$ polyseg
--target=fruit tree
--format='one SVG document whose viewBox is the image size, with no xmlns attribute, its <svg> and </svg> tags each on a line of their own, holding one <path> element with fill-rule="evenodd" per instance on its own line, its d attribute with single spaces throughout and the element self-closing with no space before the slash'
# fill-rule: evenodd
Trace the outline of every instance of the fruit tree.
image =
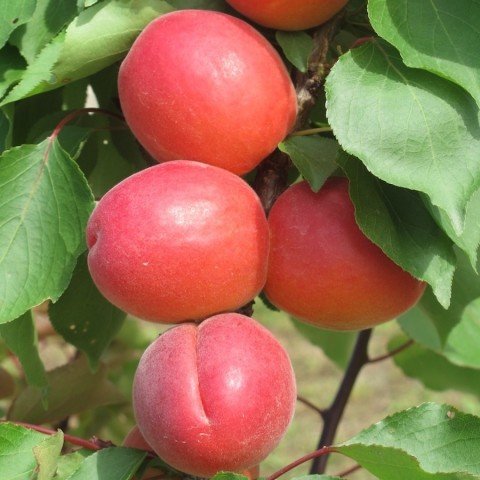
<svg viewBox="0 0 480 480">
<path fill-rule="evenodd" d="M 480 239 L 480 3 L 475 0 L 25 0 L 0 4 L 0 480 L 203 480 L 301 479 L 306 480 L 480 480 L 480 285 L 478 253 Z"/>
</svg>

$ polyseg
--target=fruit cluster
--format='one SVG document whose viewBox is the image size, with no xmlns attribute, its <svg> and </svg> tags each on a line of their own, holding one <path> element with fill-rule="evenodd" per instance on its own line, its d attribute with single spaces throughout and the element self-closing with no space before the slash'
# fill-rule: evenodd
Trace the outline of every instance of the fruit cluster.
<svg viewBox="0 0 480 480">
<path fill-rule="evenodd" d="M 295 91 L 283 61 L 267 40 L 246 22 L 225 14 L 186 9 L 157 18 L 141 33 L 119 69 L 119 94 L 126 121 L 145 149 L 161 163 L 125 179 L 102 198 L 90 219 L 87 230 L 89 268 L 96 285 L 110 301 L 132 315 L 158 323 L 182 323 L 160 336 L 143 354 L 135 377 L 133 400 L 138 429 L 125 444 L 154 450 L 162 459 L 180 471 L 207 478 L 220 470 L 241 472 L 256 466 L 276 447 L 292 419 L 296 397 L 295 377 L 286 351 L 266 329 L 250 318 L 233 312 L 254 299 L 263 289 L 273 304 L 303 320 L 331 329 L 361 329 L 389 320 L 416 303 L 425 286 L 399 268 L 363 235 L 356 224 L 345 178 L 330 178 L 319 193 L 313 193 L 304 181 L 291 187 L 274 203 L 268 222 L 258 196 L 239 175 L 253 170 L 293 128 L 297 111 Z M 279 28 L 304 28 L 324 21 L 347 2 L 305 2 L 299 11 L 298 23 L 290 13 L 270 16 L 273 2 L 228 1 L 231 5 L 258 22 Z M 328 11 L 317 4 L 329 4 Z M 264 19 L 275 17 L 271 24 Z"/>
</svg>

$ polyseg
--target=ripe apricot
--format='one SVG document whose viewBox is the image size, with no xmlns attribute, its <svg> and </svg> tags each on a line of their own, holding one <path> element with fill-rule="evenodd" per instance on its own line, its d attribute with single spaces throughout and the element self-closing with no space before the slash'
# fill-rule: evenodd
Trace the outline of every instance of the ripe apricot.
<svg viewBox="0 0 480 480">
<path fill-rule="evenodd" d="M 236 309 L 247 303 L 257 295 L 265 284 L 269 245 L 268 225 L 260 201 L 252 189 L 239 177 L 223 169 L 192 161 L 172 161 L 149 168 L 129 177 L 109 191 L 99 202 L 87 225 L 88 263 L 93 280 L 106 298 L 125 311 L 146 320 L 168 323 L 202 319 L 213 314 Z"/>
<path fill-rule="evenodd" d="M 148 347 L 141 359 L 134 379 L 133 398 L 135 416 L 141 432 L 160 458 L 177 469 L 195 476 L 210 477 L 220 470 L 239 472 L 259 464 L 277 445 L 287 429 L 293 415 L 296 398 L 295 378 L 288 355 L 272 334 L 254 320 L 239 314 L 229 313 L 212 317 L 197 325 L 188 323 L 171 328 Z"/>
<path fill-rule="evenodd" d="M 296 0 L 226 0 L 232 7 L 250 19 L 257 23 L 267 27 L 283 30 L 302 30 L 311 28 L 322 24 L 330 19 L 346 5 L 348 0 L 304 0 L 300 1 Z"/>
<path fill-rule="evenodd" d="M 269 224 L 271 231 L 271 249 L 265 294 L 274 305 L 296 317 L 323 328 L 337 330 L 360 330 L 393 319 L 414 305 L 423 293 L 425 284 L 404 271 L 384 254 L 381 249 L 369 240 L 362 232 L 355 221 L 354 206 L 349 196 L 347 178 L 329 178 L 318 193 L 314 193 L 305 181 L 294 185 L 281 195 L 272 208 L 269 217 Z"/>
<path fill-rule="evenodd" d="M 292 128 L 296 115 L 296 98 L 294 88 L 284 64 L 271 44 L 246 22 L 222 13 L 199 10 L 182 10 L 161 16 L 149 24 L 136 40 L 121 66 L 118 81 L 120 101 L 126 120 L 136 137 L 151 155 L 159 162 L 180 159 L 190 159 L 218 166 L 237 174 L 243 174 L 251 170 L 276 147 Z"/>
</svg>

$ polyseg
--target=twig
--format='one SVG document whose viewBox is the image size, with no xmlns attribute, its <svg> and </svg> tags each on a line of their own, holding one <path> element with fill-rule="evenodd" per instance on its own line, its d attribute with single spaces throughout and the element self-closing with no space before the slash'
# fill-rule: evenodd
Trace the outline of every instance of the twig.
<svg viewBox="0 0 480 480">
<path fill-rule="evenodd" d="M 301 396 L 297 395 L 297 400 L 305 405 L 311 409 L 317 412 L 322 418 L 324 417 L 325 411 L 321 409 L 308 400 Z"/>
<path fill-rule="evenodd" d="M 100 445 L 100 441 L 96 439 L 92 441 L 87 440 L 67 434 L 64 434 L 64 439 L 65 441 L 74 445 L 79 446 L 88 450 L 95 451 L 101 450 L 104 446 Z M 58 431 L 37 425 L 30 424 L 22 422 L 7 422 L 17 425 L 42 433 L 49 435 L 55 435 Z M 1 421 L 0 423 L 5 423 L 5 421 Z M 112 447 L 112 444 L 108 445 Z"/>
<path fill-rule="evenodd" d="M 280 194 L 288 187 L 288 170 L 291 164 L 288 155 L 276 150 L 259 165 L 253 185 L 253 187 L 260 199 L 264 209 L 267 214 Z"/>
<path fill-rule="evenodd" d="M 341 478 L 356 472 L 363 468 L 362 467 L 362 466 L 357 464 L 352 467 L 341 472 L 336 474 L 335 476 L 340 477 L 342 477 Z"/>
<path fill-rule="evenodd" d="M 392 357 L 400 353 L 410 347 L 414 344 L 414 340 L 409 340 L 403 344 L 386 354 L 377 357 L 371 358 L 369 358 L 368 363 L 371 364 L 383 361 Z"/>
<path fill-rule="evenodd" d="M 302 464 L 312 459 L 321 458 L 326 456 L 335 451 L 333 447 L 324 447 L 311 453 L 306 455 L 291 463 L 271 475 L 271 476 L 267 477 L 267 480 L 275 480 L 284 474 Z"/>
<path fill-rule="evenodd" d="M 297 131 L 291 134 L 291 136 L 305 136 L 326 132 L 332 132 L 332 128 L 330 127 L 318 127 L 320 128 L 315 128 Z"/>
<path fill-rule="evenodd" d="M 327 62 L 328 54 L 331 42 L 338 31 L 345 18 L 346 13 L 345 8 L 331 19 L 316 30 L 313 37 L 314 43 L 314 47 L 308 61 L 308 70 L 306 74 L 299 74 L 297 78 L 296 85 L 298 109 L 298 114 L 294 130 L 301 129 L 307 122 L 311 110 L 314 106 L 324 80 L 329 73 L 330 67 Z"/>
<path fill-rule="evenodd" d="M 324 427 L 318 445 L 318 449 L 325 445 L 330 445 L 333 443 L 337 429 L 354 386 L 357 377 L 364 365 L 368 363 L 368 344 L 372 333 L 371 329 L 360 331 L 348 366 L 334 400 L 330 407 L 324 413 Z M 310 474 L 321 474 L 325 472 L 328 459 L 328 454 L 315 459 L 310 470 Z"/>
</svg>

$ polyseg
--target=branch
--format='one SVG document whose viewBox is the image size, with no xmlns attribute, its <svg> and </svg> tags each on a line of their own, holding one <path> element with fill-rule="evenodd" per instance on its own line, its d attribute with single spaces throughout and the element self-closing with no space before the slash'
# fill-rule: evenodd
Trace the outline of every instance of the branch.
<svg viewBox="0 0 480 480">
<path fill-rule="evenodd" d="M 314 47 L 308 61 L 308 69 L 307 73 L 298 75 L 296 84 L 298 111 L 297 119 L 294 130 L 300 129 L 307 123 L 311 110 L 314 106 L 324 81 L 330 70 L 330 66 L 327 61 L 330 44 L 337 33 L 345 18 L 346 10 L 342 9 L 338 14 L 317 29 L 314 34 Z"/>
<path fill-rule="evenodd" d="M 357 464 L 350 468 L 343 471 L 339 473 L 335 474 L 335 476 L 340 477 L 345 477 L 362 469 L 362 466 Z"/>
<path fill-rule="evenodd" d="M 394 356 L 400 353 L 410 347 L 413 346 L 414 342 L 413 340 L 409 340 L 403 344 L 386 354 L 377 357 L 371 358 L 368 361 L 369 364 L 380 362 L 393 357 Z"/>
<path fill-rule="evenodd" d="M 298 395 L 297 396 L 297 401 L 301 402 L 302 403 L 311 409 L 315 411 L 323 418 L 325 413 L 325 411 L 321 409 L 305 398 Z"/>
<path fill-rule="evenodd" d="M 330 445 L 333 443 L 337 429 L 354 386 L 356 380 L 363 366 L 368 363 L 368 344 L 372 333 L 371 329 L 361 331 L 358 335 L 355 347 L 348 366 L 334 400 L 330 407 L 324 413 L 324 427 L 317 447 L 320 448 L 325 445 Z M 328 454 L 315 459 L 310 470 L 310 474 L 321 474 L 325 472 L 326 466 L 328 459 Z"/>
<path fill-rule="evenodd" d="M 105 442 L 99 440 L 95 438 L 91 441 L 87 440 L 77 437 L 66 434 L 64 434 L 64 439 L 65 441 L 74 445 L 79 446 L 88 450 L 95 451 L 101 450 L 101 449 L 106 447 L 108 443 L 108 446 L 112 446 L 111 442 Z M 55 435 L 58 431 L 37 425 L 30 424 L 21 422 L 8 422 L 10 423 L 21 426 L 25 428 L 49 435 Z M 5 421 L 1 421 L 0 423 L 5 423 Z"/>
<path fill-rule="evenodd" d="M 266 213 L 268 214 L 271 208 L 280 194 L 288 187 L 288 172 L 291 162 L 288 156 L 276 149 L 272 154 L 265 159 L 259 166 L 257 172 L 253 185 L 255 191 L 259 197 Z"/>
<path fill-rule="evenodd" d="M 335 451 L 333 447 L 324 447 L 313 452 L 302 457 L 286 466 L 269 476 L 266 480 L 275 480 L 279 477 L 291 470 L 304 463 L 310 460 L 315 458 L 315 459 L 319 458 L 324 457 Z"/>
<path fill-rule="evenodd" d="M 338 31 L 345 17 L 345 8 L 329 21 L 318 28 L 314 35 L 314 48 L 309 58 L 309 67 L 307 73 L 297 75 L 296 85 L 298 112 L 293 131 L 302 129 L 308 122 L 308 118 L 319 94 L 325 78 L 329 71 L 329 66 L 327 62 L 327 56 L 331 41 Z M 267 214 L 278 197 L 288 186 L 288 171 L 291 165 L 289 157 L 277 149 L 261 163 L 258 168 L 253 187 L 260 199 Z"/>
</svg>

